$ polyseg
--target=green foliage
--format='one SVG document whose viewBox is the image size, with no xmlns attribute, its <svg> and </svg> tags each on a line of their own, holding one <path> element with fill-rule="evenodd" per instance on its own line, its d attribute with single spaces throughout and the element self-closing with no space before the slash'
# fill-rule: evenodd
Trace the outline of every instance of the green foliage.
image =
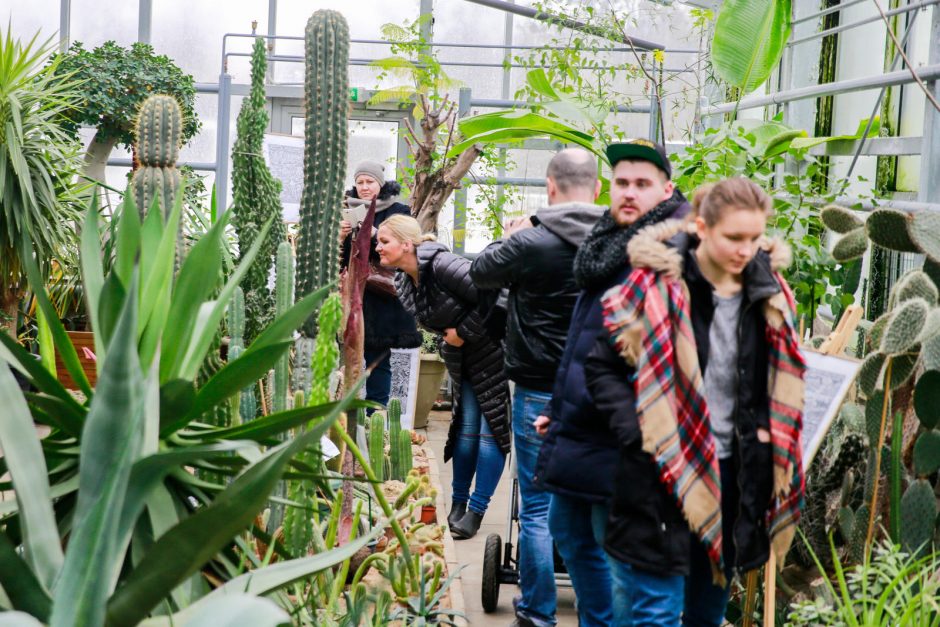
<svg viewBox="0 0 940 627">
<path fill-rule="evenodd" d="M 849 569 L 843 563 L 832 546 L 831 551 L 835 565 L 834 574 L 831 578 L 817 558 L 816 562 L 825 589 L 813 599 L 794 604 L 787 623 L 796 627 L 850 625 L 860 626 L 877 625 L 934 625 L 936 620 L 935 600 L 940 592 L 940 581 L 934 575 L 940 567 L 940 554 L 935 553 L 919 557 L 895 544 L 885 543 L 875 547 L 870 558 Z"/>
<path fill-rule="evenodd" d="M 8 401 L 0 436 L 8 478 L 0 482 L 0 490 L 15 490 L 16 500 L 6 502 L 0 514 L 0 580 L 10 609 L 24 611 L 51 625 L 80 624 L 132 625 L 157 613 L 173 624 L 183 624 L 175 614 L 190 605 L 201 612 L 212 606 L 199 599 L 209 593 L 205 571 L 217 585 L 239 576 L 242 567 L 231 556 L 245 553 L 243 539 L 290 461 L 324 433 L 344 408 L 357 405 L 355 389 L 341 402 L 274 414 L 250 424 L 223 428 L 206 424 L 201 419 L 271 367 L 290 344 L 291 333 L 322 303 L 326 290 L 307 296 L 274 321 L 239 358 L 233 359 L 200 388 L 193 385 L 227 305 L 258 249 L 257 245 L 215 296 L 214 280 L 222 264 L 223 217 L 196 241 L 174 274 L 176 234 L 182 208 L 180 193 L 165 223 L 154 211 L 142 225 L 131 194 L 126 194 L 119 221 L 114 225 L 115 261 L 106 273 L 100 257 L 97 207 L 90 208 L 82 229 L 82 276 L 93 328 L 102 345 L 96 351 L 99 374 L 97 388 L 90 388 L 77 365 L 76 353 L 53 310 L 29 244 L 24 257 L 28 278 L 48 322 L 57 350 L 86 396 L 80 403 L 11 337 L 0 333 L 0 394 Z M 318 426 L 279 446 L 274 436 L 317 417 L 326 417 Z M 206 482 L 188 471 L 209 469 L 233 479 L 227 486 Z M 10 369 L 20 370 L 33 392 L 24 397 Z M 330 568 L 336 555 L 321 555 L 317 568 Z M 35 424 L 47 426 L 49 435 L 39 439 Z M 310 576 L 309 568 L 295 577 Z"/>
<path fill-rule="evenodd" d="M 269 118 L 266 107 L 265 88 L 266 58 L 264 37 L 255 39 L 251 60 L 251 87 L 248 97 L 244 99 L 237 120 L 237 135 L 232 151 L 233 225 L 237 234 L 241 258 L 250 248 L 258 236 L 261 225 L 273 219 L 273 224 L 262 246 L 261 252 L 242 284 L 246 300 L 246 318 L 245 341 L 247 347 L 272 318 L 276 306 L 274 296 L 268 286 L 268 282 L 278 245 L 286 240 L 286 229 L 283 223 L 283 213 L 280 198 L 281 184 L 271 173 L 263 157 L 263 141 Z"/>
<path fill-rule="evenodd" d="M 327 402 L 330 398 L 330 378 L 339 363 L 339 350 L 337 339 L 343 320 L 342 302 L 339 293 L 334 293 L 325 302 L 319 314 L 318 325 L 319 329 L 311 362 L 312 374 L 312 384 L 310 398 L 310 403 L 318 403 Z"/>
<path fill-rule="evenodd" d="M 67 112 L 67 128 L 76 135 L 80 126 L 96 127 L 99 139 L 113 139 L 129 148 L 136 140 L 134 126 L 138 111 L 145 99 L 154 94 L 166 94 L 175 98 L 182 108 L 183 120 L 181 130 L 183 143 L 196 135 L 201 125 L 195 111 L 195 83 L 192 76 L 184 73 L 166 55 L 156 55 L 152 46 L 142 43 L 135 43 L 127 50 L 111 40 L 88 52 L 80 42 L 74 42 L 66 53 L 56 55 L 53 59 L 56 77 L 63 82 L 80 81 L 80 99 Z"/>
<path fill-rule="evenodd" d="M 305 123 L 304 185 L 300 210 L 300 229 L 297 244 L 296 294 L 303 296 L 335 281 L 339 275 L 339 227 L 345 172 L 341 164 L 347 164 L 347 113 L 349 29 L 345 19 L 340 13 L 329 10 L 317 10 L 308 21 L 305 32 L 306 77 L 305 98 L 306 115 Z M 315 324 L 312 318 L 304 327 L 304 333 L 309 337 L 315 336 Z"/>
<path fill-rule="evenodd" d="M 15 40 L 9 25 L 4 33 L 0 28 L 0 325 L 15 327 L 16 307 L 26 289 L 21 246 L 23 240 L 29 240 L 37 252 L 41 275 L 50 276 L 53 259 L 66 261 L 71 268 L 75 265 L 67 256 L 78 244 L 75 224 L 80 223 L 80 211 L 72 181 L 81 168 L 80 144 L 67 134 L 61 126 L 62 117 L 76 103 L 78 86 L 74 78 L 56 81 L 54 77 L 61 64 L 57 59 L 42 67 L 51 52 L 50 42 L 39 42 L 36 35 L 28 41 Z"/>
<path fill-rule="evenodd" d="M 718 75 L 729 84 L 740 89 L 745 93 L 753 91 L 766 81 L 780 60 L 790 32 L 791 0 L 728 0 L 722 5 L 717 17 L 711 49 L 711 61 Z"/>
</svg>

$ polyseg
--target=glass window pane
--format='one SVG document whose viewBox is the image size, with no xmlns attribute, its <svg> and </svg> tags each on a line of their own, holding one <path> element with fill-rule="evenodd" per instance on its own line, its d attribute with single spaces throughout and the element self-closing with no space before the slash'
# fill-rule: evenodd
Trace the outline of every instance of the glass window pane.
<svg viewBox="0 0 940 627">
<path fill-rule="evenodd" d="M 109 40 L 113 40 L 120 45 L 126 47 L 137 41 L 138 29 L 138 1 L 128 1 L 104 4 L 98 0 L 71 0 L 70 25 L 70 42 L 83 42 L 85 48 L 90 50 Z"/>
<path fill-rule="evenodd" d="M 4 3 L 4 8 L 0 10 L 0 15 L 11 23 L 14 36 L 27 41 L 39 32 L 38 40 L 43 41 L 49 38 L 58 39 L 58 34 L 60 14 L 60 0 L 32 0 L 28 2 L 14 2 Z M 56 45 L 54 40 L 51 44 Z"/>
</svg>

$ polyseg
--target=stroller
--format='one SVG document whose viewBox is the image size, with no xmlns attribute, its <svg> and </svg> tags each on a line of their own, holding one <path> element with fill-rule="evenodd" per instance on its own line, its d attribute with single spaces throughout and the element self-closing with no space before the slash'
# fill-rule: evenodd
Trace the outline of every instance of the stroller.
<svg viewBox="0 0 940 627">
<path fill-rule="evenodd" d="M 481 601 L 484 612 L 491 613 L 497 609 L 500 588 L 501 584 L 518 585 L 519 577 L 519 549 L 518 545 L 520 502 L 519 486 L 515 464 L 511 464 L 511 474 L 510 505 L 507 523 L 505 544 L 499 534 L 489 534 L 485 541 L 482 574 Z M 553 544 L 553 551 L 555 582 L 557 587 L 571 587 L 571 582 L 563 561 Z"/>
</svg>

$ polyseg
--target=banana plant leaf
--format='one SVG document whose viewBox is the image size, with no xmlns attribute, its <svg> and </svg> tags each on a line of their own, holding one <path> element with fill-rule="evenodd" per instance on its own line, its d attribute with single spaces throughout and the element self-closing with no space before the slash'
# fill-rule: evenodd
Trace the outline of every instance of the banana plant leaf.
<svg viewBox="0 0 940 627">
<path fill-rule="evenodd" d="M 790 33 L 791 0 L 726 0 L 721 8 L 716 21 L 711 50 L 711 60 L 717 74 L 730 85 L 740 88 L 745 94 L 753 91 L 767 80 L 780 60 Z"/>
</svg>

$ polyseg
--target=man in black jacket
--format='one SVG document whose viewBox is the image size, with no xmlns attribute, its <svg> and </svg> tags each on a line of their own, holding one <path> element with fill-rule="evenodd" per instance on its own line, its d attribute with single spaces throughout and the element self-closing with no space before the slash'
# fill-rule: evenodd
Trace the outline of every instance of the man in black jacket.
<svg viewBox="0 0 940 627">
<path fill-rule="evenodd" d="M 513 400 L 513 437 L 521 499 L 519 549 L 519 563 L 521 596 L 514 600 L 517 625 L 545 627 L 555 624 L 556 598 L 552 541 L 548 528 L 549 493 L 533 485 L 532 481 L 542 438 L 536 431 L 534 422 L 551 398 L 551 392 L 564 347 L 571 316 L 579 291 L 573 275 L 573 262 L 577 249 L 605 210 L 592 203 L 600 191 L 595 158 L 584 149 L 568 148 L 553 156 L 547 171 L 548 207 L 508 229 L 509 238 L 489 245 L 471 265 L 471 277 L 479 288 L 509 288 L 507 328 L 505 346 L 505 370 L 515 385 Z"/>
<path fill-rule="evenodd" d="M 574 263 L 574 276 L 582 291 L 575 306 L 565 348 L 555 381 L 551 402 L 537 422 L 538 428 L 549 431 L 539 455 L 534 482 L 552 493 L 549 517 L 550 531 L 570 575 L 578 599 L 579 625 L 586 627 L 626 624 L 613 606 L 610 570 L 603 547 L 608 505 L 619 460 L 617 442 L 610 430 L 607 417 L 598 410 L 586 384 L 584 364 L 604 326 L 600 298 L 608 288 L 622 281 L 630 271 L 626 248 L 631 238 L 645 226 L 671 218 L 682 218 L 690 212 L 690 205 L 670 181 L 671 169 L 664 148 L 645 139 L 609 145 L 607 153 L 613 169 L 611 180 L 611 204 L 579 249 Z"/>
</svg>

